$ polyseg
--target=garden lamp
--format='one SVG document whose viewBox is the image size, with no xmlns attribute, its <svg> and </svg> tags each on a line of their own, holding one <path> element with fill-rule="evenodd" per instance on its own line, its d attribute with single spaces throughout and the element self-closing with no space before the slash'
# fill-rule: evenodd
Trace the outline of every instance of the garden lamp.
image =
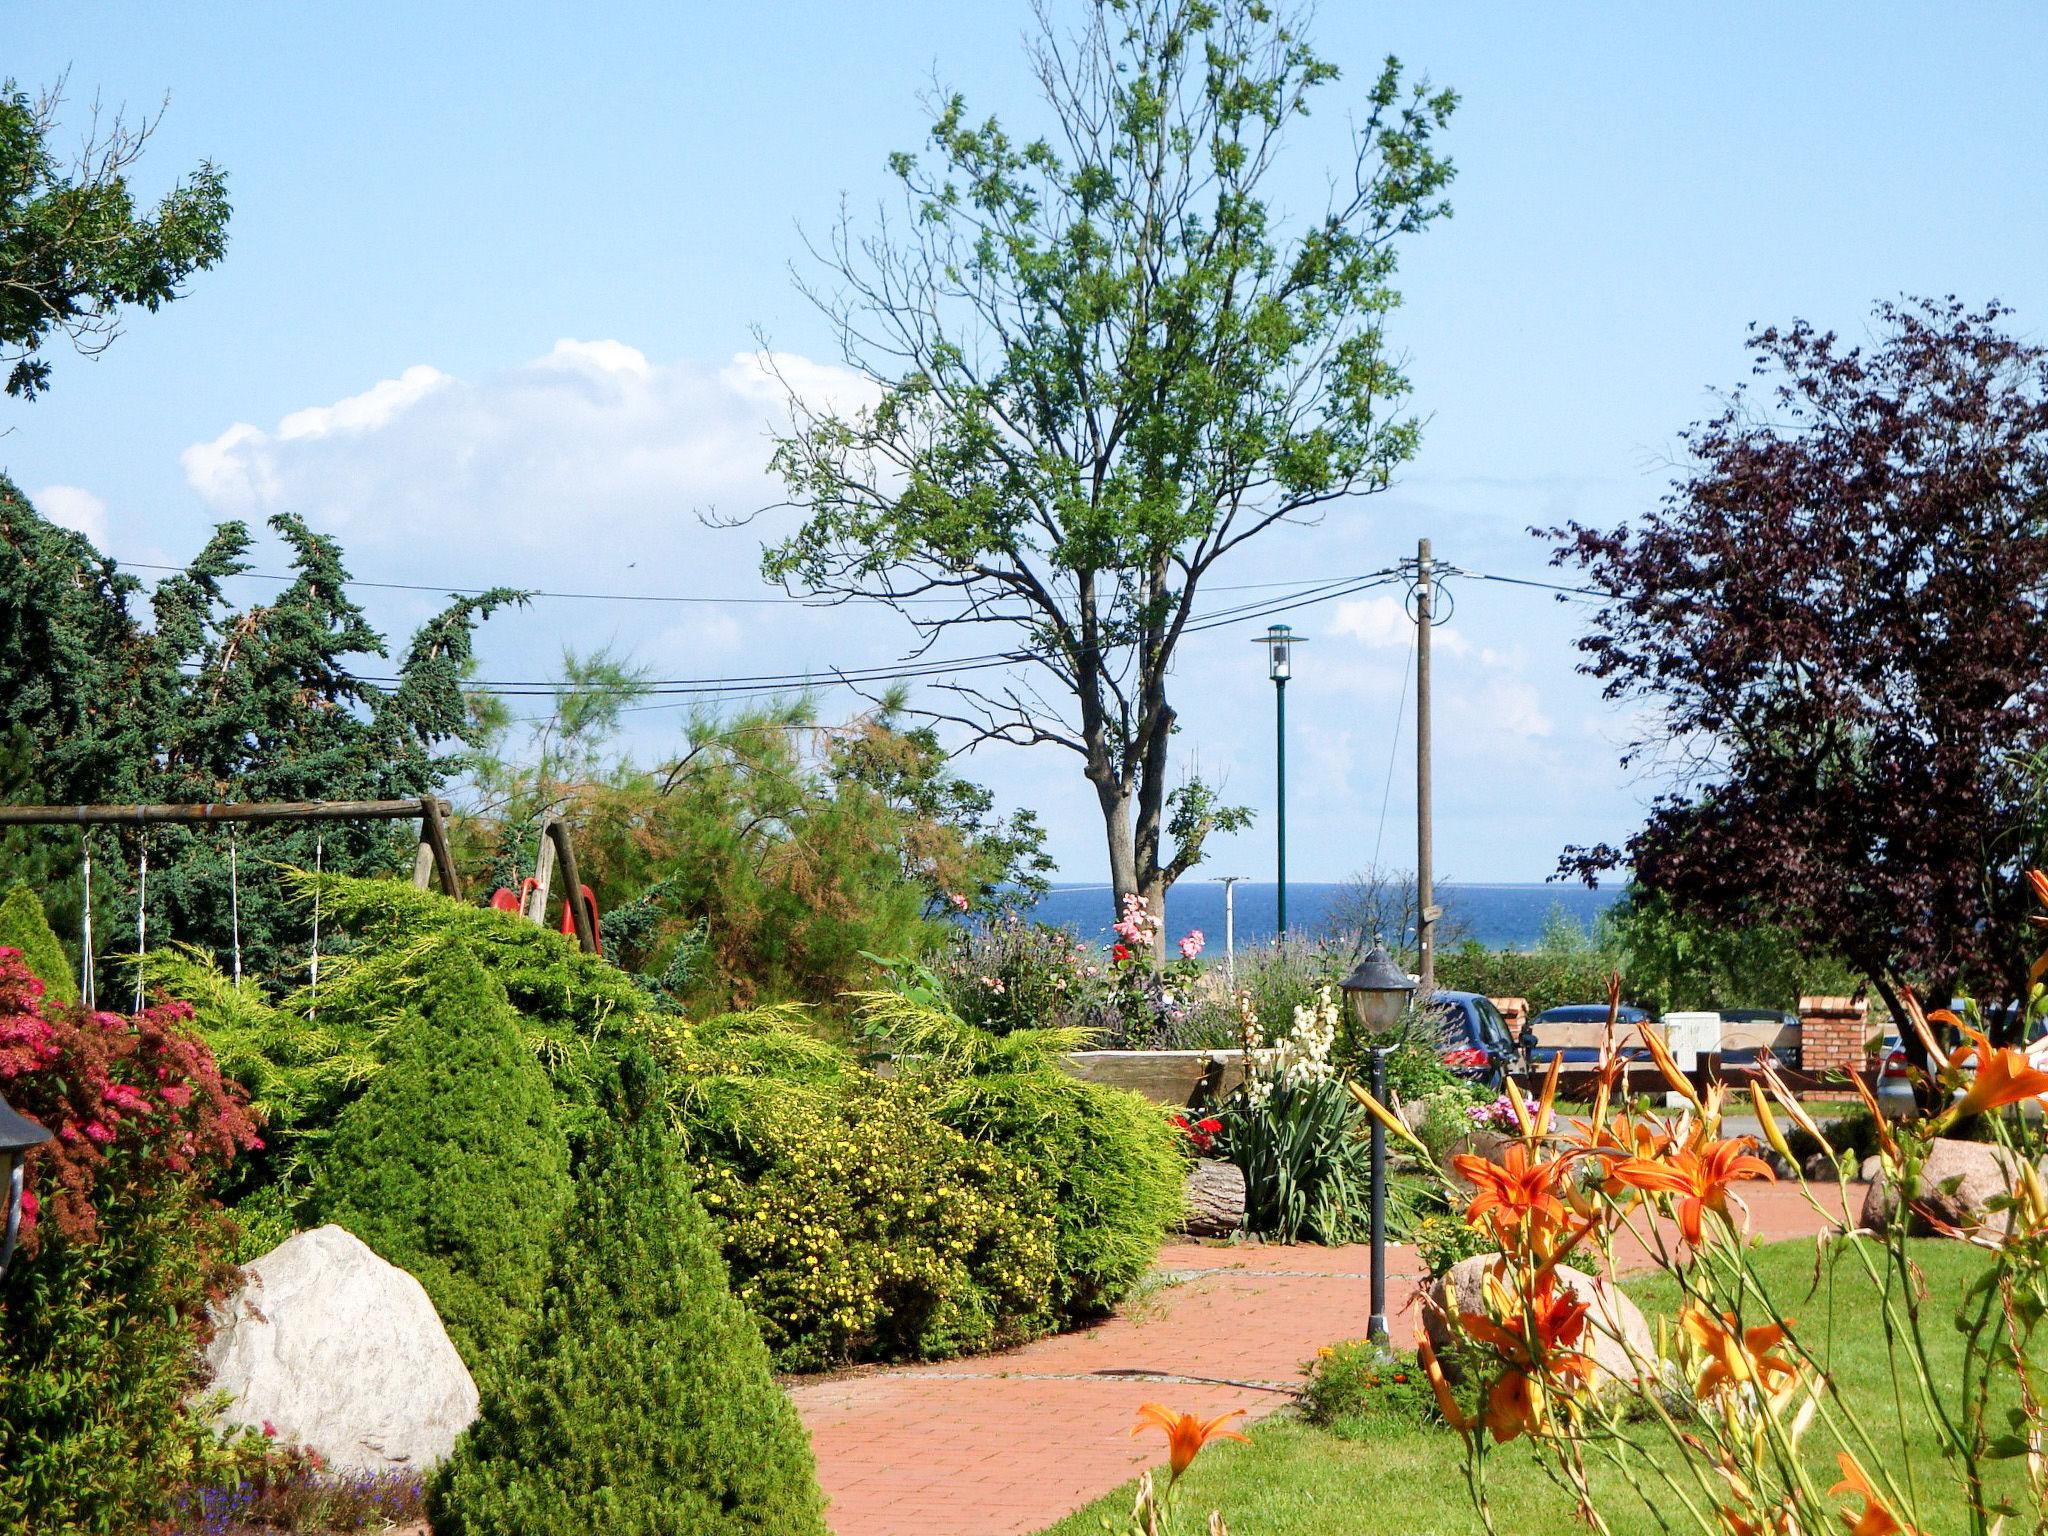
<svg viewBox="0 0 2048 1536">
<path fill-rule="evenodd" d="M 15 1248 L 24 1198 L 24 1159 L 28 1150 L 51 1139 L 51 1133 L 38 1123 L 16 1112 L 0 1096 L 0 1165 L 5 1167 L 7 1184 L 4 1237 L 0 1237 L 0 1276 L 5 1274 Z"/>
<path fill-rule="evenodd" d="M 1395 962 L 1380 943 L 1375 943 L 1353 972 L 1340 983 L 1353 1021 L 1363 1031 L 1369 1034 L 1384 1034 L 1398 1023 L 1416 989 L 1417 980 Z"/>
</svg>

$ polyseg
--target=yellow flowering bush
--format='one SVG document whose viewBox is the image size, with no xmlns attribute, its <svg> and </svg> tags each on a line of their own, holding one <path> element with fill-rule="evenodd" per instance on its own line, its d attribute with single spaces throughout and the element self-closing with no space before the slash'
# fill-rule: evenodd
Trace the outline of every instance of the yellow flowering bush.
<svg viewBox="0 0 2048 1536">
<path fill-rule="evenodd" d="M 719 1225 L 733 1289 L 754 1313 L 779 1367 L 818 1368 L 875 1359 L 932 1358 L 1001 1347 L 1053 1327 L 1054 1221 L 1044 1186 L 1000 1152 L 939 1124 L 917 1087 L 862 1078 L 821 1093 L 777 1095 L 747 1117 L 744 1135 L 692 1137 L 691 1152 L 704 1205 Z"/>
</svg>

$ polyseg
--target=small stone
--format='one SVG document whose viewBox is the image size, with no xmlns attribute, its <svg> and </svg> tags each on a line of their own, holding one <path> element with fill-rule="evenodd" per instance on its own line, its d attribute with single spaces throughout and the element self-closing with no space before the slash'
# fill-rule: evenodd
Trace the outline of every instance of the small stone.
<svg viewBox="0 0 2048 1536">
<path fill-rule="evenodd" d="M 211 1387 L 231 1399 L 219 1418 L 222 1426 L 264 1426 L 281 1444 L 307 1447 L 336 1472 L 424 1471 L 444 1457 L 478 1411 L 478 1391 L 423 1288 L 413 1276 L 388 1263 L 343 1228 L 330 1225 L 297 1235 L 244 1268 L 242 1285 L 215 1310 L 215 1332 L 206 1354 Z"/>
</svg>

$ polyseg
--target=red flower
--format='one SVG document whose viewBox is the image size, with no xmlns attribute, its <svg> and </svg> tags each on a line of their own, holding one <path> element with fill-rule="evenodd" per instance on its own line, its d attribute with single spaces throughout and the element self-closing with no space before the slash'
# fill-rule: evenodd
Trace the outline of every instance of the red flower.
<svg viewBox="0 0 2048 1536">
<path fill-rule="evenodd" d="M 1111 955 L 1112 962 L 1120 964 L 1128 961 L 1131 957 L 1131 952 L 1128 947 L 1121 943 L 1112 946 Z"/>
</svg>

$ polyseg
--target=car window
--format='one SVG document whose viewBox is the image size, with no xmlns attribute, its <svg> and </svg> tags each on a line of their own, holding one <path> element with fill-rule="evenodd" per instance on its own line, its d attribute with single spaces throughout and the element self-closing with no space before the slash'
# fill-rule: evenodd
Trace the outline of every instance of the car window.
<svg viewBox="0 0 2048 1536">
<path fill-rule="evenodd" d="M 1504 1017 L 1488 998 L 1480 997 L 1474 999 L 1474 1007 L 1479 1016 L 1481 1033 L 1486 1043 L 1497 1050 L 1512 1051 L 1514 1047 L 1512 1036 Z"/>
</svg>

